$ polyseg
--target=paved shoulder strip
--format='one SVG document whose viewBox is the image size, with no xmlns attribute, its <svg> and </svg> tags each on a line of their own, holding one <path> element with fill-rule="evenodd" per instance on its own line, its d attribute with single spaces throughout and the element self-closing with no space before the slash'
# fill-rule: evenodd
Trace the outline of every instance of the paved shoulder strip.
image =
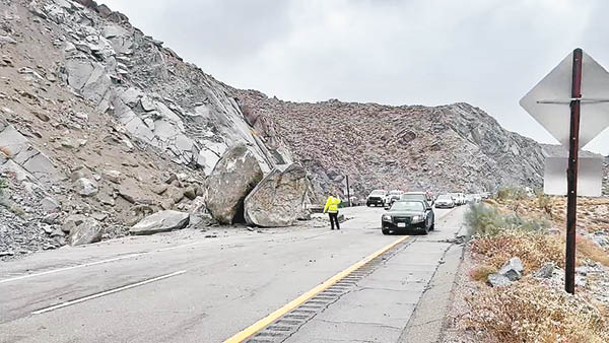
<svg viewBox="0 0 609 343">
<path fill-rule="evenodd" d="M 320 284 L 247 328 L 226 340 L 225 343 L 238 343 L 246 341 L 253 343 L 276 342 L 288 337 L 293 332 L 309 320 L 322 309 L 334 302 L 360 279 L 369 274 L 384 257 L 412 240 L 412 237 L 405 236 L 386 246 Z"/>
</svg>

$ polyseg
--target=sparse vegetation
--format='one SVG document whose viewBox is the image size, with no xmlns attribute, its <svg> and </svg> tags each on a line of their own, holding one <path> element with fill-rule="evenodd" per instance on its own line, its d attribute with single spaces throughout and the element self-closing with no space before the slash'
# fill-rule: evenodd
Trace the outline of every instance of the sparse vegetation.
<svg viewBox="0 0 609 343">
<path fill-rule="evenodd" d="M 505 231 L 536 232 L 540 232 L 545 233 L 550 226 L 550 222 L 543 219 L 530 219 L 524 218 L 515 214 L 505 214 L 501 212 L 496 208 L 492 206 L 483 204 L 479 204 L 470 206 L 465 218 L 470 231 L 470 236 L 485 237 L 494 237 Z"/>
<path fill-rule="evenodd" d="M 584 237 L 579 236 L 581 237 L 577 237 L 577 253 L 579 259 L 588 259 L 602 264 L 609 267 L 609 254 L 600 247 L 594 242 Z"/>
<path fill-rule="evenodd" d="M 471 279 L 476 281 L 479 282 L 485 282 L 488 280 L 488 276 L 492 274 L 497 272 L 498 268 L 484 264 L 476 267 L 470 271 L 469 275 Z"/>
<path fill-rule="evenodd" d="M 525 273 L 537 270 L 544 264 L 548 262 L 553 262 L 562 267 L 565 261 L 564 242 L 561 238 L 538 232 L 511 230 L 502 232 L 492 237 L 481 237 L 473 241 L 471 247 L 472 252 L 483 257 L 484 264 L 492 266 L 498 269 L 508 260 L 512 257 L 517 256 L 522 260 L 525 267 Z"/>
<path fill-rule="evenodd" d="M 571 296 L 562 289 L 540 281 L 531 275 L 547 263 L 552 262 L 559 268 L 565 268 L 565 239 L 563 234 L 549 234 L 548 229 L 552 225 L 563 226 L 562 216 L 555 216 L 565 211 L 560 206 L 564 199 L 550 197 L 538 193 L 535 198 L 516 200 L 518 193 L 507 190 L 495 201 L 471 207 L 465 217 L 473 239 L 470 244 L 474 265 L 469 274 L 469 278 L 477 283 L 477 293 L 466 299 L 469 308 L 467 316 L 460 323 L 467 330 L 484 334 L 484 342 L 609 342 L 609 325 L 606 308 L 583 295 Z M 520 257 L 525 267 L 524 278 L 510 287 L 494 288 L 486 285 L 489 275 L 497 272 L 511 257 Z M 582 235 L 577 236 L 577 265 L 588 265 L 592 262 L 597 262 L 609 267 L 609 254 L 596 243 Z M 580 209 L 586 227 L 595 221 L 590 218 L 601 218 L 603 202 L 598 200 L 584 200 Z"/>
<path fill-rule="evenodd" d="M 484 332 L 489 342 L 533 342 L 552 343 L 556 342 L 585 343 L 594 343 L 609 342 L 609 324 L 601 309 L 580 296 L 571 296 L 561 290 L 542 285 L 531 281 L 524 281 L 513 286 L 501 289 L 487 288 L 466 300 L 471 309 L 466 319 L 462 321 L 464 328 L 478 332 Z"/>
<path fill-rule="evenodd" d="M 550 197 L 542 192 L 537 192 L 537 202 L 538 208 L 543 210 L 550 218 L 552 218 L 552 214 L 553 204 L 551 197 Z"/>
<path fill-rule="evenodd" d="M 526 190 L 525 190 L 521 188 L 510 187 L 506 187 L 508 188 L 503 188 L 498 191 L 497 194 L 496 198 L 499 200 L 520 200 L 524 199 L 528 197 Z"/>
</svg>

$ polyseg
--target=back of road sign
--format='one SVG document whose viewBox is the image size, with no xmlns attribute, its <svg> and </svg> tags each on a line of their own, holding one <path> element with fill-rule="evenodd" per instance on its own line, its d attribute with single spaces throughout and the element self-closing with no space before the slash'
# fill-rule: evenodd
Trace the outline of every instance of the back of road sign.
<svg viewBox="0 0 609 343">
<path fill-rule="evenodd" d="M 602 194 L 603 158 L 579 157 L 579 167 L 577 185 L 577 196 L 600 197 Z M 566 172 L 568 164 L 568 158 L 564 157 L 547 157 L 545 161 L 544 182 L 544 193 L 550 195 L 558 195 L 563 196 L 567 195 L 567 176 Z"/>
<path fill-rule="evenodd" d="M 520 101 L 520 105 L 554 137 L 565 147 L 569 149 L 570 110 L 572 75 L 573 53 L 571 53 L 530 91 Z M 583 52 L 582 91 L 580 132 L 579 143 L 579 148 L 583 147 L 609 126 L 609 73 L 599 64 L 587 54 Z"/>
</svg>

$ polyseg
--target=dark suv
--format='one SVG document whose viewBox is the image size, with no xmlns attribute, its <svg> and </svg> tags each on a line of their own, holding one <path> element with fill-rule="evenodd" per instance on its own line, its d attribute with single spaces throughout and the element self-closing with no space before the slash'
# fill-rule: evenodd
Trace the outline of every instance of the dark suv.
<svg viewBox="0 0 609 343">
<path fill-rule="evenodd" d="M 387 191 L 383 190 L 373 190 L 367 198 L 366 203 L 367 206 L 373 206 L 371 205 L 378 206 L 384 206 L 387 195 Z"/>
</svg>

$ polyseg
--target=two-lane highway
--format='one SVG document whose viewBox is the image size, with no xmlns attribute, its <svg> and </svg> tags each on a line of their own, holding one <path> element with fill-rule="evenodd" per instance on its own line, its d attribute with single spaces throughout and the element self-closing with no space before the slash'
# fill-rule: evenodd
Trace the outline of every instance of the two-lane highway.
<svg viewBox="0 0 609 343">
<path fill-rule="evenodd" d="M 359 207 L 344 210 L 345 215 L 353 218 L 342 225 L 342 231 L 331 231 L 327 228 L 300 228 L 264 231 L 260 233 L 233 229 L 221 229 L 217 238 L 209 238 L 209 233 L 186 231 L 150 237 L 130 237 L 79 248 L 66 247 L 58 250 L 38 253 L 21 260 L 0 264 L 0 342 L 221 342 L 243 330 L 371 254 L 401 238 L 382 235 L 379 228 L 382 209 Z M 446 210 L 437 211 L 438 221 L 437 231 L 427 236 L 415 236 L 416 242 L 451 237 L 461 224 L 462 210 L 458 209 L 445 218 Z M 398 267 L 389 264 L 418 245 L 417 243 L 402 250 L 378 270 L 394 268 L 396 272 L 405 272 Z M 316 324 L 313 320 L 299 330 L 301 335 Z M 398 327 L 407 323 L 401 318 Z"/>
</svg>

